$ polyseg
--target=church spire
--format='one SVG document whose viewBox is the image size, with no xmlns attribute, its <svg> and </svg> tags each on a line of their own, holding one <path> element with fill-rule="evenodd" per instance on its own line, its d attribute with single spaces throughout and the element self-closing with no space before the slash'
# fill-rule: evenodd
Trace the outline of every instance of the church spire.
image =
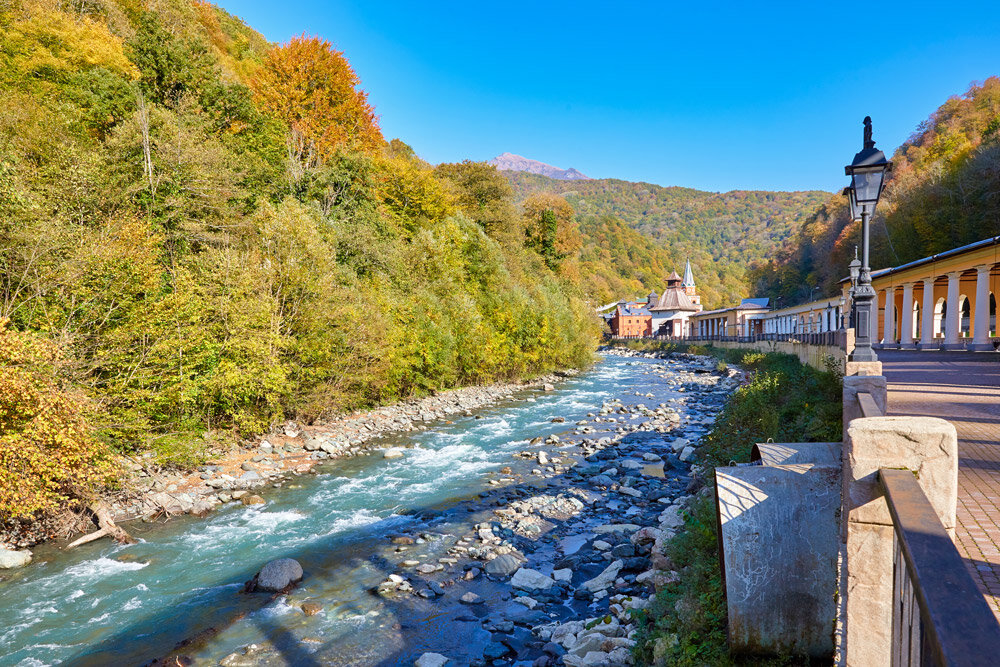
<svg viewBox="0 0 1000 667">
<path fill-rule="evenodd" d="M 683 281 L 682 285 L 687 288 L 694 288 L 695 286 L 691 265 L 689 260 L 687 260 L 684 275 Z"/>
</svg>

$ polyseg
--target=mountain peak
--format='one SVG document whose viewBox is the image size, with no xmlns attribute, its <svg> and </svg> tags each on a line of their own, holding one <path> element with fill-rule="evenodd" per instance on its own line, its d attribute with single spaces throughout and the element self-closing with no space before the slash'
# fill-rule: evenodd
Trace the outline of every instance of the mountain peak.
<svg viewBox="0 0 1000 667">
<path fill-rule="evenodd" d="M 589 180 L 589 178 L 574 168 L 564 170 L 542 162 L 506 152 L 488 161 L 499 170 L 525 172 L 543 175 L 558 180 Z"/>
</svg>

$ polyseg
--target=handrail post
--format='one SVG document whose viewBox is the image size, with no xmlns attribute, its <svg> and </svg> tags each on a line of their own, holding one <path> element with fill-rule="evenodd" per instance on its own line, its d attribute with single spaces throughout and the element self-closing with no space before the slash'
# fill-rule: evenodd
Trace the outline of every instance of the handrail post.
<svg viewBox="0 0 1000 667">
<path fill-rule="evenodd" d="M 877 417 L 855 419 L 849 424 L 843 451 L 843 499 L 842 522 L 847 577 L 843 589 L 846 593 L 844 646 L 847 666 L 890 665 L 892 652 L 894 529 L 892 519 L 878 477 L 880 469 L 900 469 L 913 471 L 945 530 L 953 537 L 956 521 L 958 453 L 956 432 L 953 425 L 942 419 L 927 417 Z"/>
</svg>

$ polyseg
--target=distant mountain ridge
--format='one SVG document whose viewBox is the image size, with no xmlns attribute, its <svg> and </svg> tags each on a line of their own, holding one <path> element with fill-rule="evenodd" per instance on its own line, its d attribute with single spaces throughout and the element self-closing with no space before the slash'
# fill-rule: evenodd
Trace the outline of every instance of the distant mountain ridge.
<svg viewBox="0 0 1000 667">
<path fill-rule="evenodd" d="M 551 165 L 507 152 L 489 160 L 489 164 L 496 166 L 498 170 L 530 173 L 542 175 L 557 180 L 590 180 L 587 176 L 573 168 L 565 169 L 560 169 Z"/>
<path fill-rule="evenodd" d="M 819 191 L 788 192 L 760 191 L 707 192 L 679 186 L 666 187 L 648 183 L 608 179 L 562 181 L 531 173 L 504 171 L 520 202 L 533 194 L 545 192 L 562 196 L 573 206 L 584 242 L 581 257 L 590 287 L 589 295 L 598 304 L 654 289 L 661 290 L 665 276 L 672 270 L 681 270 L 687 260 L 691 260 L 699 293 L 706 308 L 723 307 L 752 294 L 746 272 L 756 263 L 767 261 L 797 233 L 803 222 L 833 195 Z"/>
</svg>

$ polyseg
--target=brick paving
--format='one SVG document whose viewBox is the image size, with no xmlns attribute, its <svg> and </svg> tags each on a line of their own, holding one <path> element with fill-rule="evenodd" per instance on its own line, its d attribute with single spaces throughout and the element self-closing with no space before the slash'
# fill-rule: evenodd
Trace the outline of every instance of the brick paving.
<svg viewBox="0 0 1000 667">
<path fill-rule="evenodd" d="M 956 544 L 976 580 L 1000 620 L 1000 355 L 992 353 L 889 351 L 878 352 L 888 384 L 888 413 L 896 415 L 918 415 L 940 417 L 952 422 L 958 433 L 959 464 Z"/>
</svg>

